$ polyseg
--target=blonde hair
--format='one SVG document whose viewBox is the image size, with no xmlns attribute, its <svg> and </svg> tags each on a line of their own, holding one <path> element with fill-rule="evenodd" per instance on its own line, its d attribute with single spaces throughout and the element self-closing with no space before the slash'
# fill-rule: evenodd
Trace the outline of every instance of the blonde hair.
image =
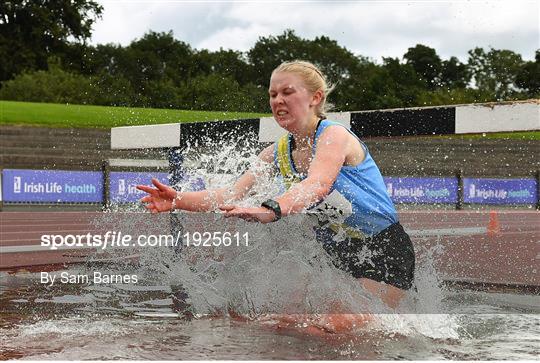
<svg viewBox="0 0 540 363">
<path fill-rule="evenodd" d="M 273 70 L 272 74 L 280 72 L 284 72 L 293 73 L 299 75 L 302 79 L 310 92 L 314 93 L 318 90 L 322 90 L 323 94 L 321 101 L 316 107 L 315 111 L 318 117 L 322 118 L 326 118 L 326 113 L 334 106 L 327 102 L 327 97 L 334 88 L 334 85 L 329 85 L 325 77 L 319 68 L 310 62 L 299 60 L 285 62 L 281 64 Z"/>
</svg>

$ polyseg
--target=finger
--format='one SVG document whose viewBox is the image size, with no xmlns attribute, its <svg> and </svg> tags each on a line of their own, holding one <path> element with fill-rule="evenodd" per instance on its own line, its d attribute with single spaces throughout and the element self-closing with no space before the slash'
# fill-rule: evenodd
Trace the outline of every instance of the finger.
<svg viewBox="0 0 540 363">
<path fill-rule="evenodd" d="M 167 186 L 166 185 L 161 183 L 160 181 L 155 178 L 152 178 L 152 183 L 157 187 L 159 191 L 165 191 L 167 190 Z"/>
<path fill-rule="evenodd" d="M 235 217 L 240 217 L 241 213 L 238 212 L 238 211 L 228 210 L 230 211 L 224 211 L 226 212 L 222 215 L 226 218 Z"/>
<path fill-rule="evenodd" d="M 142 203 L 152 202 L 153 198 L 152 196 L 146 196 L 140 199 L 141 204 Z"/>
<path fill-rule="evenodd" d="M 237 216 L 243 213 L 240 209 L 236 208 L 231 208 L 227 210 L 223 210 L 224 214 L 224 215 L 229 216 Z"/>
<path fill-rule="evenodd" d="M 236 206 L 230 205 L 222 205 L 224 206 L 219 206 L 219 209 L 223 211 L 230 211 L 236 208 Z"/>
<path fill-rule="evenodd" d="M 150 194 L 153 194 L 158 191 L 157 190 L 151 187 L 144 185 L 137 185 L 136 188 L 140 190 Z"/>
</svg>

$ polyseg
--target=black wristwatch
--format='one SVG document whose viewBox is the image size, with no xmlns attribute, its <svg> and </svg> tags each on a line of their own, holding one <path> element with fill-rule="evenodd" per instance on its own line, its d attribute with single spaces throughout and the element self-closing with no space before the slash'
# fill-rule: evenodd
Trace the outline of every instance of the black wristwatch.
<svg viewBox="0 0 540 363">
<path fill-rule="evenodd" d="M 265 201 L 261 204 L 261 206 L 270 210 L 274 212 L 275 216 L 274 222 L 280 219 L 282 215 L 281 209 L 279 203 L 274 200 L 270 199 Z"/>
</svg>

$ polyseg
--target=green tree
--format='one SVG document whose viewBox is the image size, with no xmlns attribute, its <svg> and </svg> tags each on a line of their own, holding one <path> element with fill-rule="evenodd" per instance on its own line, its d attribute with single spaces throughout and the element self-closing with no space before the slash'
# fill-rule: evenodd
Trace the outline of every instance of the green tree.
<svg viewBox="0 0 540 363">
<path fill-rule="evenodd" d="M 62 54 L 71 38 L 76 42 L 83 42 L 90 37 L 92 25 L 101 15 L 103 8 L 94 0 L 38 0 L 34 1 L 22 0 L 0 2 L 0 63 L 0 81 L 10 79 L 24 70 L 47 69 L 47 60 L 50 56 Z"/>
<path fill-rule="evenodd" d="M 317 37 L 313 40 L 308 40 L 298 37 L 293 30 L 287 30 L 282 34 L 277 36 L 261 37 L 248 52 L 248 59 L 253 68 L 253 83 L 257 85 L 267 87 L 269 82 L 269 77 L 272 71 L 280 64 L 285 61 L 289 61 L 299 59 L 310 61 L 319 66 L 327 76 L 330 83 L 338 83 L 343 81 L 350 77 L 355 67 L 360 63 L 360 59 L 351 52 L 326 36 Z"/>
<path fill-rule="evenodd" d="M 387 100 L 389 82 L 385 81 L 380 81 L 388 74 L 381 67 L 369 61 L 365 61 L 354 68 L 349 78 L 343 81 L 336 87 L 331 95 L 330 100 L 334 104 L 337 111 L 341 110 L 345 111 L 373 109 L 377 108 L 384 103 L 383 100 Z"/>
<path fill-rule="evenodd" d="M 443 60 L 442 65 L 440 80 L 441 86 L 448 88 L 446 89 L 466 88 L 470 81 L 471 77 L 466 64 L 460 62 L 457 58 L 452 56 L 449 60 Z"/>
<path fill-rule="evenodd" d="M 491 48 L 487 53 L 483 48 L 478 47 L 469 51 L 468 66 L 476 87 L 481 90 L 489 93 L 497 100 L 503 100 L 508 99 L 517 93 L 516 83 L 518 76 L 522 69 L 524 63 L 521 56 L 509 50 L 499 50 Z"/>
<path fill-rule="evenodd" d="M 62 103 L 87 104 L 96 104 L 96 90 L 90 79 L 82 75 L 65 72 L 56 63 L 51 63 L 49 71 L 34 71 L 20 74 L 13 79 L 3 82 L 3 86 L 0 90 L 0 99 L 20 101 Z"/>
<path fill-rule="evenodd" d="M 383 70 L 387 73 L 382 76 L 386 76 L 387 88 L 389 91 L 388 95 L 391 100 L 395 99 L 397 103 L 392 102 L 391 107 L 405 107 L 418 106 L 417 97 L 420 93 L 428 88 L 425 80 L 418 75 L 412 65 L 406 63 L 404 64 L 400 63 L 397 58 L 383 58 Z"/>
<path fill-rule="evenodd" d="M 140 39 L 134 41 L 125 48 L 113 45 L 98 46 L 90 58 L 89 67 L 92 71 L 102 75 L 108 73 L 123 78 L 128 81 L 133 92 L 132 106 L 150 106 L 154 104 L 154 97 L 157 104 L 171 104 L 175 102 L 166 102 L 159 93 L 160 91 L 170 95 L 174 93 L 171 87 L 176 88 L 183 82 L 191 77 L 195 71 L 193 51 L 189 45 L 181 41 L 174 39 L 172 32 L 160 33 L 150 31 Z"/>
<path fill-rule="evenodd" d="M 305 50 L 306 46 L 306 41 L 296 35 L 294 31 L 289 29 L 282 34 L 277 36 L 260 37 L 254 45 L 248 52 L 248 59 L 253 68 L 253 82 L 257 85 L 267 87 L 269 82 L 269 77 L 272 71 L 282 62 L 297 59 L 302 59 L 306 60 L 307 54 Z"/>
<path fill-rule="evenodd" d="M 123 106 L 125 107 L 134 105 L 136 98 L 135 93 L 129 81 L 125 78 L 121 76 L 117 76 L 103 71 L 90 77 L 94 90 L 95 102 L 100 105 L 119 106 Z"/>
<path fill-rule="evenodd" d="M 488 102 L 493 100 L 489 93 L 487 93 L 478 89 L 464 88 L 458 88 L 450 89 L 440 88 L 433 91 L 424 91 L 419 93 L 416 99 L 417 105 L 422 106 L 433 106 L 457 104 L 476 103 Z"/>
<path fill-rule="evenodd" d="M 167 78 L 179 82 L 193 75 L 194 62 L 193 51 L 188 44 L 174 38 L 172 31 L 159 33 L 150 31 L 140 39 L 132 42 L 126 49 L 126 56 L 129 62 L 130 71 L 129 78 L 133 79 L 148 80 L 162 79 Z"/>
<path fill-rule="evenodd" d="M 442 63 L 441 59 L 433 48 L 419 44 L 418 44 L 414 47 L 408 48 L 408 51 L 404 54 L 404 58 L 407 64 L 411 65 L 415 72 L 425 80 L 429 89 L 436 89 L 439 85 L 442 67 Z"/>
<path fill-rule="evenodd" d="M 200 110 L 219 110 L 228 111 L 232 110 L 239 111 L 253 111 L 255 105 L 251 96 L 245 92 L 239 84 L 232 77 L 214 73 L 208 75 L 203 75 L 195 77 L 186 81 L 179 89 L 180 94 L 178 98 L 183 102 L 182 108 L 186 108 Z"/>
<path fill-rule="evenodd" d="M 220 49 L 219 51 L 213 52 L 206 50 L 197 51 L 194 57 L 194 63 L 198 66 L 198 71 L 194 75 L 207 75 L 213 73 L 217 73 L 234 78 L 240 85 L 244 85 L 248 83 L 252 80 L 252 67 L 249 66 L 242 52 L 231 50 L 226 50 Z"/>
<path fill-rule="evenodd" d="M 362 79 L 364 80 L 370 76 L 364 72 L 368 64 L 372 64 L 367 58 L 355 56 L 352 52 L 341 46 L 335 41 L 323 35 L 312 40 L 304 39 L 296 35 L 293 30 L 287 30 L 282 34 L 277 36 L 261 37 L 247 53 L 249 63 L 252 68 L 252 84 L 267 89 L 271 72 L 282 62 L 298 59 L 309 61 L 320 67 L 330 84 L 336 86 L 329 98 L 330 103 L 335 105 L 335 110 L 349 110 L 353 107 L 362 103 L 362 101 L 355 101 L 350 96 L 349 87 L 358 83 Z"/>
<path fill-rule="evenodd" d="M 248 100 L 243 107 L 243 111 L 255 112 L 268 113 L 272 112 L 269 104 L 269 98 L 268 91 L 267 87 L 259 86 L 255 85 L 252 83 L 248 83 L 242 87 L 244 97 Z"/>
<path fill-rule="evenodd" d="M 516 85 L 520 88 L 526 91 L 527 97 L 540 97 L 540 50 L 536 50 L 535 55 L 535 61 L 530 61 L 524 63 L 521 69 L 518 73 L 516 79 Z"/>
<path fill-rule="evenodd" d="M 96 46 L 91 46 L 87 45 L 83 47 L 75 47 L 72 43 L 68 52 L 70 55 L 69 59 L 63 58 L 62 63 L 63 68 L 67 69 L 87 75 L 97 75 L 101 73 L 105 73 L 116 76 L 124 76 L 122 63 L 125 58 L 126 48 L 116 44 L 100 44 Z"/>
<path fill-rule="evenodd" d="M 418 105 L 418 95 L 428 90 L 425 82 L 421 76 L 420 78 L 411 65 L 402 63 L 396 58 L 383 58 L 383 65 L 378 65 L 371 62 L 366 62 L 359 66 L 349 80 L 341 84 L 336 91 L 342 94 L 345 105 L 340 105 L 339 109 L 344 110 L 354 110 L 379 109 L 414 106 Z"/>
<path fill-rule="evenodd" d="M 347 49 L 339 45 L 336 41 L 324 36 L 320 36 L 311 41 L 307 41 L 306 48 L 306 56 L 307 60 L 311 60 L 318 65 L 319 65 L 330 83 L 337 84 L 348 79 L 361 68 L 361 66 L 369 62 L 366 57 L 357 57 Z"/>
</svg>

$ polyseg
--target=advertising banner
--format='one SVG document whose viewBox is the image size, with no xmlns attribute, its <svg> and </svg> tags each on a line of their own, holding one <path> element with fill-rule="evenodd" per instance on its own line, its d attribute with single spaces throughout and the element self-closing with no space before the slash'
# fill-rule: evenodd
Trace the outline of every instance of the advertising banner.
<svg viewBox="0 0 540 363">
<path fill-rule="evenodd" d="M 384 179 L 388 194 L 395 203 L 457 203 L 457 188 L 458 186 L 456 178 L 437 178 L 427 177 L 423 178 L 417 177 L 385 177 Z"/>
<path fill-rule="evenodd" d="M 32 170 L 4 169 L 2 177 L 2 194 L 4 202 L 40 202 L 63 203 L 77 202 L 80 203 L 101 203 L 103 199 L 103 177 L 101 172 L 83 171 L 66 171 Z"/>
<path fill-rule="evenodd" d="M 110 172 L 109 180 L 110 202 L 115 203 L 130 203 L 139 201 L 146 193 L 136 189 L 136 185 L 151 185 L 151 179 L 156 178 L 161 182 L 168 185 L 168 173 L 162 172 Z"/>
<path fill-rule="evenodd" d="M 535 179 L 501 179 L 479 178 L 464 178 L 464 203 L 489 204 L 536 204 L 537 200 L 537 187 Z"/>
<path fill-rule="evenodd" d="M 139 201 L 146 193 L 135 188 L 138 185 L 151 185 L 151 179 L 154 178 L 167 185 L 169 184 L 168 177 L 168 173 L 162 172 L 111 172 L 109 177 L 110 183 L 110 202 L 115 203 L 134 203 Z M 188 190 L 199 190 L 204 188 L 204 182 L 199 179 L 190 179 L 187 183 L 189 187 Z"/>
</svg>

